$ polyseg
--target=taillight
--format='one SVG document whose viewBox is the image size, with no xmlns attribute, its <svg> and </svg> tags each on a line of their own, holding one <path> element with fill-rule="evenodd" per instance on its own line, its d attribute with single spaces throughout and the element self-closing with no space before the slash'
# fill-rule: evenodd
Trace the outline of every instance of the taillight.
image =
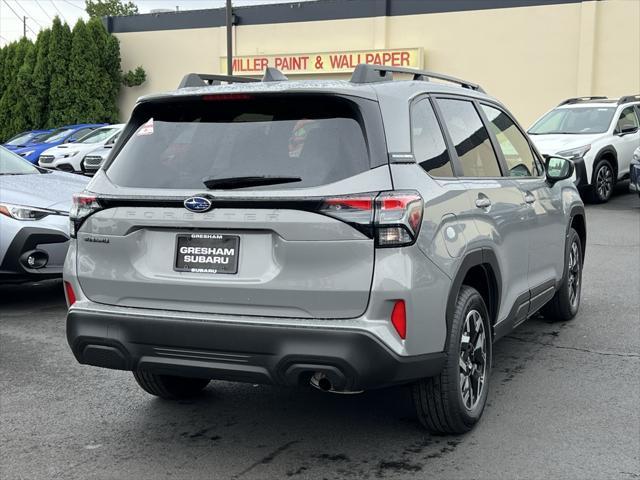
<svg viewBox="0 0 640 480">
<path fill-rule="evenodd" d="M 391 315 L 391 322 L 401 339 L 406 339 L 406 309 L 404 300 L 397 300 L 394 305 Z"/>
<path fill-rule="evenodd" d="M 73 202 L 72 207 L 69 213 L 70 225 L 70 234 L 72 238 L 76 237 L 78 230 L 86 218 L 92 214 L 98 211 L 102 208 L 97 197 L 95 195 L 86 193 L 73 194 Z"/>
<path fill-rule="evenodd" d="M 69 282 L 65 281 L 64 280 L 65 293 L 67 304 L 68 307 L 72 306 L 76 301 L 76 298 L 75 293 L 72 286 Z"/>
<path fill-rule="evenodd" d="M 391 191 L 381 193 L 376 199 L 375 217 L 374 221 L 376 236 L 376 242 L 379 247 L 394 247 L 412 244 L 417 237 L 422 221 L 424 204 L 421 196 L 416 192 Z"/>
<path fill-rule="evenodd" d="M 332 197 L 324 199 L 319 209 L 320 213 L 337 218 L 349 224 L 366 234 L 374 237 L 378 247 L 396 247 L 409 245 L 413 243 L 417 237 L 422 222 L 424 202 L 421 196 L 416 191 L 391 191 L 378 194 L 366 194 L 347 196 Z"/>
</svg>

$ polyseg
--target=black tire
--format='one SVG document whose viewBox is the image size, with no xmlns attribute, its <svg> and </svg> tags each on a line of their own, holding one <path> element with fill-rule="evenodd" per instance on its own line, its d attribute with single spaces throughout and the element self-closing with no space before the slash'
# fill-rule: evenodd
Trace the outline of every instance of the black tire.
<svg viewBox="0 0 640 480">
<path fill-rule="evenodd" d="M 412 389 L 414 403 L 419 421 L 430 432 L 437 435 L 460 434 L 470 431 L 479 420 L 483 412 L 487 398 L 491 368 L 491 333 L 488 311 L 481 295 L 473 288 L 463 285 L 460 290 L 456 303 L 447 344 L 445 365 L 441 373 L 437 376 L 420 380 L 413 384 Z M 473 361 L 475 357 L 468 355 L 470 346 L 480 340 L 480 332 L 484 332 L 484 365 L 481 376 L 483 381 L 474 404 L 474 398 L 470 394 L 471 402 L 463 395 L 463 388 L 466 384 L 473 391 L 472 374 L 465 380 L 462 365 Z M 482 330 L 477 329 L 476 342 L 471 339 L 464 348 L 462 344 L 463 332 L 467 332 L 467 321 L 477 323 L 474 311 L 480 315 Z M 464 371 L 481 373 L 466 367 Z M 476 385 L 480 385 L 479 375 L 476 379 Z"/>
<path fill-rule="evenodd" d="M 172 400 L 190 398 L 197 395 L 210 383 L 210 379 L 191 378 L 175 376 L 154 374 L 146 371 L 134 371 L 133 375 L 140 387 L 150 394 L 166 399 Z"/>
<path fill-rule="evenodd" d="M 559 288 L 552 299 L 543 307 L 542 313 L 545 318 L 552 321 L 567 321 L 573 319 L 579 310 L 582 283 L 583 249 L 581 240 L 575 229 L 571 228 L 567 240 L 565 248 L 565 259 L 563 279 Z"/>
<path fill-rule="evenodd" d="M 593 175 L 591 185 L 589 192 L 589 200 L 593 203 L 606 203 L 610 198 L 615 187 L 616 181 L 616 175 L 613 167 L 609 160 L 605 159 L 601 159 L 597 163 L 593 171 Z"/>
</svg>

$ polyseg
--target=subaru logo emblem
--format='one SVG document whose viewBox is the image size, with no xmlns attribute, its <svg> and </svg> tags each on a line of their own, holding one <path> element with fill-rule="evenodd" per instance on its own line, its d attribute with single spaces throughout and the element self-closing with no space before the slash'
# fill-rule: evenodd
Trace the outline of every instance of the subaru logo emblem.
<svg viewBox="0 0 640 480">
<path fill-rule="evenodd" d="M 200 213 L 208 211 L 212 206 L 212 202 L 207 198 L 200 196 L 193 196 L 195 197 L 190 197 L 185 200 L 184 203 L 185 208 L 193 212 L 198 212 Z"/>
</svg>

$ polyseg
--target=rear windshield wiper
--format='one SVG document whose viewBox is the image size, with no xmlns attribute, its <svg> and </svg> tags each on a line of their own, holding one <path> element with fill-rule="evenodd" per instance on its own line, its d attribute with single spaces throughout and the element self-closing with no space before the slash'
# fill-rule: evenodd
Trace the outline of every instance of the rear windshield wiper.
<svg viewBox="0 0 640 480">
<path fill-rule="evenodd" d="M 299 182 L 303 179 L 299 177 L 273 176 L 244 176 L 240 177 L 216 178 L 210 178 L 203 180 L 204 185 L 209 189 L 213 189 L 217 188 L 222 189 L 231 189 L 255 186 L 263 186 Z"/>
</svg>

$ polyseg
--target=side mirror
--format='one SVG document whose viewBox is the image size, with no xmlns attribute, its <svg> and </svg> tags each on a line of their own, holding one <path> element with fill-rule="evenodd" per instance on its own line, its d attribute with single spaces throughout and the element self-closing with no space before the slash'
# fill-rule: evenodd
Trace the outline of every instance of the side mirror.
<svg viewBox="0 0 640 480">
<path fill-rule="evenodd" d="M 546 175 L 547 179 L 551 184 L 570 178 L 574 172 L 574 165 L 572 161 L 563 157 L 553 156 L 549 156 L 546 160 Z"/>
</svg>

